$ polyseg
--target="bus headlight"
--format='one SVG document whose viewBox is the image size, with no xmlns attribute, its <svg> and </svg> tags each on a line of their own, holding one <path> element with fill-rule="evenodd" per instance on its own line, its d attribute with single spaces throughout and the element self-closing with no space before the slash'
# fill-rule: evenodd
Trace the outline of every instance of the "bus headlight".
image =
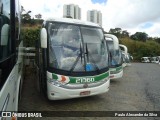
<svg viewBox="0 0 160 120">
<path fill-rule="evenodd" d="M 58 87 L 60 87 L 67 84 L 67 83 L 62 81 L 56 80 L 49 78 L 48 77 L 48 81 L 49 83 Z"/>
<path fill-rule="evenodd" d="M 65 85 L 60 81 L 59 81 L 52 79 L 48 78 L 48 82 L 51 84 L 56 86 L 59 87 L 63 85 Z"/>
</svg>

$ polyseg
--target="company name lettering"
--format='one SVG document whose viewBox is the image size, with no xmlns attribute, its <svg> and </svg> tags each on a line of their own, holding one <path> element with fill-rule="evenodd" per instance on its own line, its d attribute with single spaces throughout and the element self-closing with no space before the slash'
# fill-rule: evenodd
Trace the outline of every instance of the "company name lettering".
<svg viewBox="0 0 160 120">
<path fill-rule="evenodd" d="M 77 80 L 76 78 L 76 83 L 87 83 L 94 82 L 96 80 L 93 78 L 78 78 Z"/>
</svg>

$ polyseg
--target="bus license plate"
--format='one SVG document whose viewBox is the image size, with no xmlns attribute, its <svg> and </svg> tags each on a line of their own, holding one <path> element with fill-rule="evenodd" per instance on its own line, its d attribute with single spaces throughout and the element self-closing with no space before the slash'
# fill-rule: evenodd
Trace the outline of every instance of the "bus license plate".
<svg viewBox="0 0 160 120">
<path fill-rule="evenodd" d="M 80 96 L 83 96 L 90 95 L 90 91 L 82 91 L 84 92 L 80 92 Z"/>
</svg>

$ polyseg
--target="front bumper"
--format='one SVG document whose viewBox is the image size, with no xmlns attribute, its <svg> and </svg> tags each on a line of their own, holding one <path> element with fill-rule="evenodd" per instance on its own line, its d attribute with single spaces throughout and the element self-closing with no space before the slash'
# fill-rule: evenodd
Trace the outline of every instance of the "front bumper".
<svg viewBox="0 0 160 120">
<path fill-rule="evenodd" d="M 108 77 L 108 80 L 103 84 L 102 85 L 90 88 L 76 89 L 68 89 L 56 86 L 49 82 L 47 82 L 47 91 L 48 99 L 51 100 L 58 100 L 65 99 L 76 98 L 80 97 L 91 96 L 101 94 L 107 92 L 109 89 L 110 84 L 110 80 Z M 88 91 L 89 91 L 90 94 L 86 95 L 80 95 L 80 93 L 84 92 Z"/>
<path fill-rule="evenodd" d="M 110 79 L 117 79 L 122 77 L 123 75 L 123 70 L 121 70 L 121 71 L 115 74 L 111 73 L 110 74 Z"/>
</svg>

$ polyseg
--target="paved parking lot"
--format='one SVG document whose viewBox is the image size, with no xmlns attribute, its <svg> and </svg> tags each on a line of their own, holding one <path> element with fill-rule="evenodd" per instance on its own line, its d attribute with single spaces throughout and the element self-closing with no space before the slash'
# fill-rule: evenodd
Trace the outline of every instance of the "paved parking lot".
<svg viewBox="0 0 160 120">
<path fill-rule="evenodd" d="M 44 97 L 42 96 L 36 91 L 34 82 L 36 78 L 34 76 L 34 69 L 32 68 L 27 68 L 26 78 L 24 82 L 22 96 L 22 98 L 19 104 L 19 111 L 72 111 L 74 115 L 74 111 L 160 111 L 160 65 L 149 63 L 132 63 L 132 65 L 128 67 L 124 68 L 124 74 L 122 78 L 121 79 L 111 80 L 110 89 L 107 93 L 100 95 L 89 97 L 72 99 L 68 100 L 53 101 L 49 101 Z M 84 117 L 86 118 L 80 117 L 76 118 L 72 117 L 65 117 L 67 118 L 59 117 L 55 117 L 54 120 L 56 119 L 59 120 L 63 119 L 68 120 L 73 119 L 87 119 L 85 120 L 92 119 L 102 119 L 107 120 L 103 117 L 99 118 L 95 117 L 88 118 L 90 117 Z M 154 117 L 155 118 L 150 117 L 146 118 L 142 117 L 134 118 L 136 117 L 132 117 L 129 119 L 135 119 L 144 120 L 149 119 L 158 120 L 158 118 Z M 111 120 L 116 118 L 117 120 L 125 119 L 121 117 L 107 117 L 107 119 Z M 48 117 L 47 120 L 52 120 L 53 118 Z M 25 118 L 25 120 L 29 120 L 32 118 Z M 125 118 L 127 120 L 129 118 Z M 39 120 L 40 118 L 36 119 Z"/>
</svg>

